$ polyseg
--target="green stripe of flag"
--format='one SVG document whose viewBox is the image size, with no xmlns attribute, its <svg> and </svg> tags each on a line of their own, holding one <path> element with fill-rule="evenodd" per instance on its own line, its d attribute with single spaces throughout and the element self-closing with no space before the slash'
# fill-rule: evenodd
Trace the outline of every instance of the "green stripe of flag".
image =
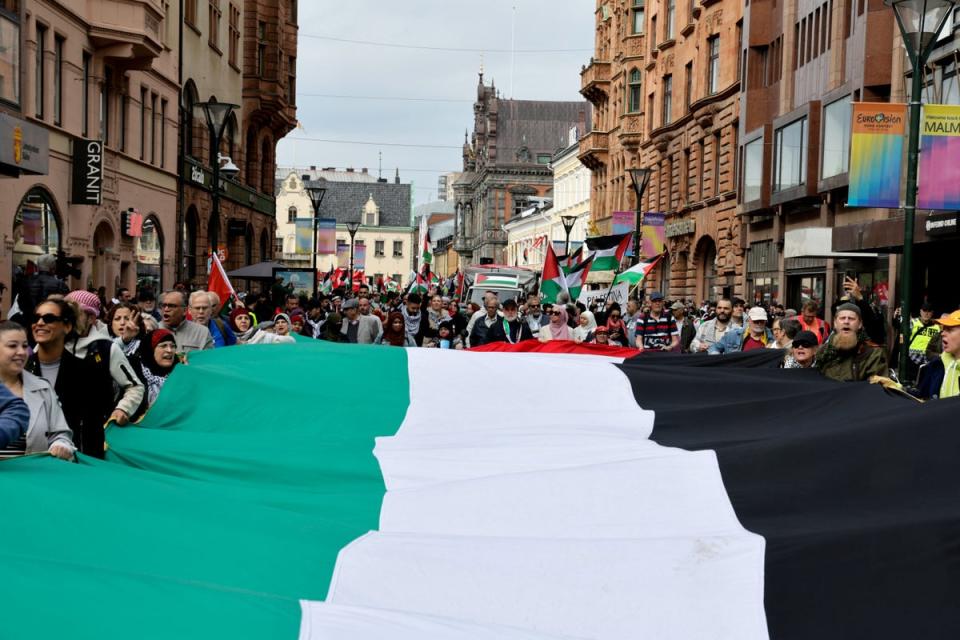
<svg viewBox="0 0 960 640">
<path fill-rule="evenodd" d="M 5 617 L 2 635 L 5 639 L 68 637 L 74 639 L 297 638 L 301 617 L 299 599 L 324 600 L 339 550 L 377 525 L 385 487 L 373 450 L 374 437 L 396 433 L 410 401 L 405 349 L 314 344 L 248 346 L 191 354 L 189 365 L 178 367 L 140 427 L 110 428 L 108 462 L 85 459 L 77 466 L 43 456 L 0 462 L 7 548 L 0 560 L 0 598 L 11 615 Z M 382 373 L 376 386 L 357 385 L 372 369 Z"/>
</svg>

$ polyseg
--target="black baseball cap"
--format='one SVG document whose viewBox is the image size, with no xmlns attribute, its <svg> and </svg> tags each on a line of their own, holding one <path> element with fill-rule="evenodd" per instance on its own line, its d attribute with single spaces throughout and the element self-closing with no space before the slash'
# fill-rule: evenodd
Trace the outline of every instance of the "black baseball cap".
<svg viewBox="0 0 960 640">
<path fill-rule="evenodd" d="M 501 305 L 505 308 L 509 307 L 516 308 L 518 307 L 517 302 L 515 299 L 511 298 L 507 298 Z"/>
<path fill-rule="evenodd" d="M 792 345 L 795 347 L 799 346 L 804 347 L 815 347 L 819 345 L 819 342 L 816 335 L 810 331 L 805 330 L 799 332 L 792 341 Z"/>
</svg>

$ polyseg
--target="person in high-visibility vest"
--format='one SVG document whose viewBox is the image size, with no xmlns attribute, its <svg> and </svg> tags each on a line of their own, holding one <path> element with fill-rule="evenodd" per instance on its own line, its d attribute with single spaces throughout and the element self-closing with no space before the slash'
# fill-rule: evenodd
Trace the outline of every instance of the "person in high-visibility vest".
<svg viewBox="0 0 960 640">
<path fill-rule="evenodd" d="M 907 373 L 907 380 L 912 382 L 916 377 L 920 366 L 928 362 L 939 354 L 941 350 L 941 327 L 934 319 L 934 313 L 932 305 L 928 302 L 924 302 L 920 309 L 920 317 L 912 320 L 910 338 L 908 349 L 910 363 Z"/>
<path fill-rule="evenodd" d="M 823 344 L 825 340 L 830 333 L 830 327 L 828 323 L 818 317 L 819 309 L 819 305 L 814 299 L 808 299 L 803 305 L 801 315 L 796 318 L 800 322 L 802 330 L 812 332 L 817 338 L 819 343 Z"/>
</svg>

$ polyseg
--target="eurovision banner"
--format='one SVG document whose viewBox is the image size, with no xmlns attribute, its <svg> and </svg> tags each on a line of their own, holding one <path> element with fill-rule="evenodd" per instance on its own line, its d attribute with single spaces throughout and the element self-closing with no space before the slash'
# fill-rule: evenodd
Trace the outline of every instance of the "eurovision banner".
<svg viewBox="0 0 960 640">
<path fill-rule="evenodd" d="M 641 258 L 650 259 L 660 255 L 666 250 L 665 224 L 666 213 L 657 212 L 648 212 L 643 215 L 641 230 Z"/>
<path fill-rule="evenodd" d="M 851 147 L 850 157 L 848 206 L 896 208 L 900 206 L 900 182 L 907 106 L 903 104 L 887 103 L 858 103 L 853 103 Z"/>
<path fill-rule="evenodd" d="M 960 106 L 952 105 L 924 105 L 921 132 L 917 206 L 922 209 L 953 210 L 960 209 L 960 147 Z"/>
<path fill-rule="evenodd" d="M 301 255 L 311 255 L 312 243 L 311 238 L 313 229 L 312 228 L 313 221 L 309 218 L 304 219 L 299 219 L 295 220 L 296 254 Z"/>
<path fill-rule="evenodd" d="M 337 261 L 337 266 L 343 268 L 349 268 L 350 248 L 348 241 L 337 241 L 336 251 Z"/>
<path fill-rule="evenodd" d="M 318 223 L 317 254 L 328 255 L 335 254 L 337 249 L 336 234 L 336 225 L 337 223 L 335 218 L 319 218 Z"/>
<path fill-rule="evenodd" d="M 354 270 L 356 271 L 365 269 L 366 245 L 362 242 L 355 243 L 354 258 Z"/>
<path fill-rule="evenodd" d="M 636 213 L 633 211 L 616 211 L 612 213 L 612 234 L 617 235 L 627 233 L 634 233 L 636 229 Z M 633 244 L 631 243 L 625 256 L 629 257 L 633 257 Z"/>
</svg>

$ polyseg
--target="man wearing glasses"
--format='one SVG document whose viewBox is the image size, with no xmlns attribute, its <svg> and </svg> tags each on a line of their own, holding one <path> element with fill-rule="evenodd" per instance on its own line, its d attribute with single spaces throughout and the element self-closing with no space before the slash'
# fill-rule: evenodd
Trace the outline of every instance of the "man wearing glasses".
<svg viewBox="0 0 960 640">
<path fill-rule="evenodd" d="M 524 318 L 532 334 L 537 334 L 541 327 L 549 323 L 549 319 L 542 313 L 539 294 L 528 294 L 527 301 L 525 308 L 525 314 Z"/>
<path fill-rule="evenodd" d="M 752 307 L 745 316 L 747 327 L 736 327 L 724 334 L 722 339 L 709 348 L 708 353 L 713 354 L 731 353 L 764 348 L 774 340 L 772 332 L 768 326 L 768 314 L 762 307 Z"/>
<path fill-rule="evenodd" d="M 182 291 L 173 290 L 165 292 L 161 297 L 160 309 L 161 313 L 160 327 L 171 331 L 174 335 L 178 352 L 183 353 L 198 350 L 214 349 L 214 343 L 210 332 L 206 327 L 186 319 L 187 297 Z"/>
</svg>

